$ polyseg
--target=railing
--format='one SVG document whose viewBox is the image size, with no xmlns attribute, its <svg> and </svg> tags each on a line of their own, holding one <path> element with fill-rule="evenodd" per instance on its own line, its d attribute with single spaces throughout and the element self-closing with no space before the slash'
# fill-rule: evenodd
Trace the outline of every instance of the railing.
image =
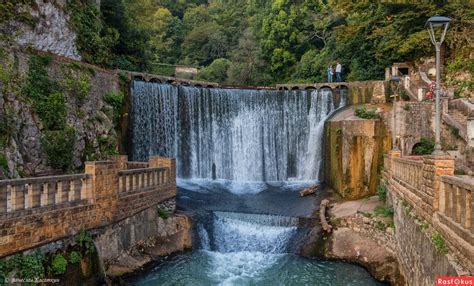
<svg viewBox="0 0 474 286">
<path fill-rule="evenodd" d="M 143 168 L 141 169 L 137 169 L 125 170 L 119 171 L 119 193 L 141 191 L 154 187 L 168 184 L 170 181 L 169 172 L 169 168 Z"/>
<path fill-rule="evenodd" d="M 474 232 L 473 215 L 474 195 L 473 197 L 474 187 L 474 180 L 466 178 L 453 176 L 442 176 L 441 179 L 442 184 L 440 189 L 439 210 L 440 213 L 451 219 L 463 229 L 469 231 L 472 235 Z"/>
<path fill-rule="evenodd" d="M 417 190 L 421 190 L 422 182 L 422 175 L 423 161 L 412 160 L 403 158 L 393 158 L 392 162 L 391 167 L 392 174 L 394 178 L 405 183 L 409 185 Z"/>
<path fill-rule="evenodd" d="M 91 182 L 90 177 L 86 174 L 58 176 L 39 178 L 31 178 L 10 180 L 0 181 L 0 214 L 29 209 L 44 207 L 63 203 L 79 201 L 90 198 L 89 191 L 91 187 Z"/>
<path fill-rule="evenodd" d="M 128 161 L 124 164 L 126 164 L 126 169 L 139 169 L 148 168 L 149 165 L 148 162 L 130 161 Z"/>
<path fill-rule="evenodd" d="M 383 157 L 384 166 L 384 170 L 387 172 L 390 172 L 391 168 L 390 160 L 389 156 L 385 154 Z"/>
</svg>

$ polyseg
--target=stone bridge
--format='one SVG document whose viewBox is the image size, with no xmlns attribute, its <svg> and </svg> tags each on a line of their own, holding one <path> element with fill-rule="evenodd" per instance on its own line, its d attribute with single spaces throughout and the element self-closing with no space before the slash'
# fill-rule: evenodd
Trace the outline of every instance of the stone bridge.
<svg viewBox="0 0 474 286">
<path fill-rule="evenodd" d="M 180 85 L 185 86 L 203 87 L 208 88 L 215 88 L 219 87 L 219 83 L 200 81 L 192 80 L 173 77 L 164 76 L 138 72 L 125 71 L 119 70 L 118 73 L 123 73 L 127 75 L 128 80 L 132 81 L 133 80 L 139 80 L 148 82 L 165 83 Z"/>
<path fill-rule="evenodd" d="M 347 90 L 349 97 L 348 103 L 351 104 L 374 103 L 383 103 L 387 101 L 386 97 L 388 96 L 388 81 L 355 81 L 353 82 L 344 82 L 322 83 L 313 83 L 301 84 L 297 83 L 277 84 L 276 87 L 277 90 L 314 90 L 329 89 L 337 91 L 343 89 Z"/>
</svg>

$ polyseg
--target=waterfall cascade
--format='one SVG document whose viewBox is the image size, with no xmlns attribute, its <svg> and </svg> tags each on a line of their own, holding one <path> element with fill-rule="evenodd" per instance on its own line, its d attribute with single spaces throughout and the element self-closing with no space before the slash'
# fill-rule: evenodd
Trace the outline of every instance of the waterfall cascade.
<svg viewBox="0 0 474 286">
<path fill-rule="evenodd" d="M 331 90 L 309 91 L 269 91 L 213 89 L 177 86 L 139 81 L 134 81 L 132 89 L 131 155 L 134 160 L 145 160 L 151 155 L 169 156 L 177 158 L 177 175 L 182 178 L 216 178 L 244 181 L 284 181 L 293 177 L 302 180 L 318 180 L 322 159 L 321 141 L 324 127 L 324 121 L 335 108 L 343 105 L 345 100 L 335 100 Z"/>
</svg>

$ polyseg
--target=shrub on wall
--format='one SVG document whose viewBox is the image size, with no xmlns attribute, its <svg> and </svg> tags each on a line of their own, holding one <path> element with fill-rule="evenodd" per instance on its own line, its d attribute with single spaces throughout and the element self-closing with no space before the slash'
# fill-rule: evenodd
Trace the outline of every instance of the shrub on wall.
<svg viewBox="0 0 474 286">
<path fill-rule="evenodd" d="M 62 254 L 55 254 L 52 259 L 50 270 L 54 275 L 61 275 L 65 273 L 67 268 L 67 261 Z"/>
<path fill-rule="evenodd" d="M 430 155 L 434 150 L 435 144 L 433 140 L 429 138 L 422 138 L 419 143 L 415 144 L 415 145 L 412 152 L 413 155 Z"/>
<path fill-rule="evenodd" d="M 103 98 L 104 102 L 113 107 L 113 121 L 116 128 L 117 129 L 119 129 L 120 125 L 120 121 L 124 102 L 124 94 L 121 92 L 109 92 L 105 94 L 104 93 Z"/>
<path fill-rule="evenodd" d="M 75 134 L 76 132 L 74 128 L 67 126 L 64 130 L 60 130 L 46 131 L 41 139 L 42 146 L 47 156 L 48 164 L 55 169 L 68 170 L 72 165 L 73 152 L 74 150 Z"/>
<path fill-rule="evenodd" d="M 378 118 L 376 107 L 369 110 L 364 106 L 362 106 L 360 107 L 355 108 L 354 114 L 358 117 L 364 119 L 374 119 Z"/>
</svg>

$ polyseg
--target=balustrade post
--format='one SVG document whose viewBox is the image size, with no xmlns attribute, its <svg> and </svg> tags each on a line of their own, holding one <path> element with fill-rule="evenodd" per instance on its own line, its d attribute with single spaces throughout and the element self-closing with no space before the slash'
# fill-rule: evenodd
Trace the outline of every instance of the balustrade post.
<svg viewBox="0 0 474 286">
<path fill-rule="evenodd" d="M 85 173 L 91 175 L 91 198 L 93 203 L 97 204 L 97 208 L 98 212 L 96 216 L 97 220 L 96 225 L 105 225 L 111 223 L 118 212 L 118 199 L 119 187 L 118 178 L 119 180 L 118 171 L 119 164 L 112 161 L 99 161 L 97 162 L 86 162 L 85 169 Z"/>
<path fill-rule="evenodd" d="M 452 157 L 448 155 L 444 155 L 442 156 L 425 156 L 423 159 L 423 166 L 422 171 L 423 175 L 422 182 L 422 191 L 426 194 L 432 197 L 432 202 L 431 206 L 432 208 L 431 213 L 438 210 L 440 205 L 444 205 L 446 203 L 443 201 L 439 202 L 440 198 L 442 200 L 446 199 L 446 196 L 440 195 L 442 182 L 441 181 L 441 176 L 444 175 L 454 176 L 454 161 Z"/>
<path fill-rule="evenodd" d="M 117 167 L 119 170 L 123 170 L 127 169 L 127 165 L 128 157 L 127 155 L 110 155 L 108 158 L 108 160 L 115 162 L 117 165 Z"/>
<path fill-rule="evenodd" d="M 389 150 L 388 157 L 390 166 L 389 171 L 389 178 L 392 178 L 397 171 L 398 171 L 393 159 L 396 158 L 400 158 L 401 156 L 401 150 L 391 150 L 390 152 Z"/>
</svg>

